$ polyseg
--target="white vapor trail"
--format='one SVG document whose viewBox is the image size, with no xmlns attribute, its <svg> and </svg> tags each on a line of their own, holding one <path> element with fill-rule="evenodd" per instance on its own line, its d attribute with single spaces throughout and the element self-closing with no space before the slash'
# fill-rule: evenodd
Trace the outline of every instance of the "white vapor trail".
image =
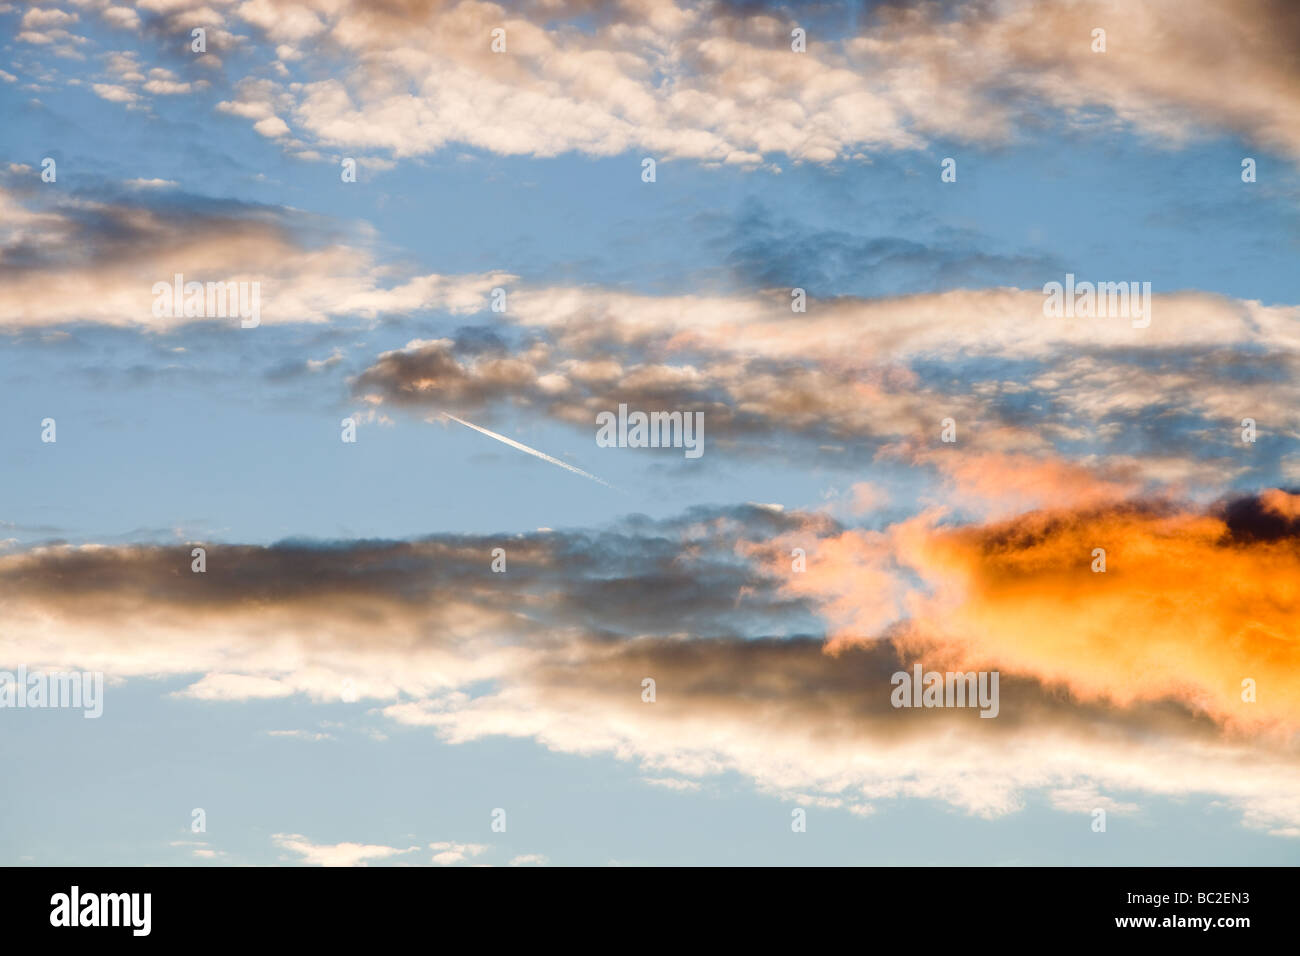
<svg viewBox="0 0 1300 956">
<path fill-rule="evenodd" d="M 507 437 L 459 418 L 443 411 L 443 416 L 510 446 L 565 469 L 571 472 L 594 481 L 606 487 L 616 490 L 612 485 L 596 476 L 575 467 L 569 464 Z"/>
</svg>

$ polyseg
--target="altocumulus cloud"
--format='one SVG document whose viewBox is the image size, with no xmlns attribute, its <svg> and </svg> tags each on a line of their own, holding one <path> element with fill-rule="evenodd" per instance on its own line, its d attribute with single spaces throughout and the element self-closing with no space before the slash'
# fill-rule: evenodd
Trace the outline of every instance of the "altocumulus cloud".
<svg viewBox="0 0 1300 956">
<path fill-rule="evenodd" d="M 361 148 L 401 159 L 460 145 L 511 155 L 551 156 L 570 151 L 606 156 L 636 149 L 714 163 L 754 165 L 779 158 L 820 163 L 927 145 L 935 134 L 985 146 L 1011 142 L 1020 131 L 1054 121 L 1086 130 L 1103 114 L 1170 144 L 1226 129 L 1296 158 L 1300 150 L 1294 119 L 1300 104 L 1292 56 L 1300 30 L 1300 18 L 1286 0 L 1198 0 L 1161 0 L 1135 5 L 1122 0 L 901 3 L 873 6 L 852 29 L 811 30 L 805 54 L 791 55 L 791 15 L 748 5 L 667 0 L 610 5 L 596 11 L 586 2 L 368 4 L 357 0 L 267 0 L 222 6 L 195 2 L 118 4 L 86 2 L 116 30 L 138 32 L 145 41 L 205 26 L 210 50 L 182 77 L 137 69 L 109 98 L 133 105 L 148 97 L 185 95 L 211 78 L 236 86 L 217 106 L 304 159 L 324 159 L 326 151 Z M 32 23 L 19 40 L 73 52 L 91 41 L 77 15 L 64 21 Z M 250 76 L 225 78 L 223 60 L 236 51 L 259 61 Z M 1102 22 L 1110 35 L 1105 57 L 1092 53 L 1090 32 Z M 324 80 L 312 66 L 342 61 L 346 67 Z M 491 51 L 491 30 L 505 29 L 506 53 Z"/>
</svg>

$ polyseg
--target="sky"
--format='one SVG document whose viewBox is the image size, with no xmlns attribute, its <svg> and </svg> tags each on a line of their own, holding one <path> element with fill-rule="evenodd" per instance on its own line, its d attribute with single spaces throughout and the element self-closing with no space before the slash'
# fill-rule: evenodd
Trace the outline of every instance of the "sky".
<svg viewBox="0 0 1300 956">
<path fill-rule="evenodd" d="M 1300 861 L 1300 142 L 1300 11 L 1282 0 L 769 4 L 559 0 L 506 4 L 420 0 L 62 0 L 0 4 L 0 753 L 0 860 L 18 865 L 1293 865 Z M 997 675 L 997 707 L 899 705 L 898 682 L 923 673 Z M 20 675 L 78 673 L 103 679 L 100 708 L 18 706 Z M 652 448 L 599 426 L 621 410 L 700 423 Z M 247 309 L 171 308 L 174 276 L 244 291 Z M 1052 310 L 1051 283 L 1123 283 L 1091 309 Z"/>
</svg>

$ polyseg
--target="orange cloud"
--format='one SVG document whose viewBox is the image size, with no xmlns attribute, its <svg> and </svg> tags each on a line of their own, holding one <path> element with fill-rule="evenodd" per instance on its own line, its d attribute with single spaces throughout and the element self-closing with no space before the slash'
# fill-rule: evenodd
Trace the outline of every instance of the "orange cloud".
<svg viewBox="0 0 1300 956">
<path fill-rule="evenodd" d="M 1280 517 L 1291 520 L 1300 518 L 1300 494 L 1295 494 L 1277 489 L 1270 489 L 1261 494 L 1260 502 L 1264 509 Z"/>
<path fill-rule="evenodd" d="M 930 449 L 913 456 L 913 462 L 934 464 L 948 480 L 950 496 L 948 503 L 965 507 L 980 507 L 996 514 L 1009 514 L 1042 507 L 1091 507 L 1128 498 L 1141 490 L 1143 483 L 1137 468 L 1109 467 L 1104 473 L 1073 462 L 1018 453 L 955 453 L 956 448 Z"/>
<path fill-rule="evenodd" d="M 814 544 L 806 574 L 789 576 L 788 591 L 816 601 L 831 624 L 829 651 L 877 639 L 886 628 L 900 648 L 941 669 L 999 669 L 1066 689 L 1082 701 L 1126 706 L 1172 698 L 1235 732 L 1294 731 L 1300 724 L 1300 537 L 1294 530 L 1261 536 L 1248 533 L 1227 516 L 1162 507 L 1109 504 L 1096 507 L 1033 512 L 995 523 L 960 527 L 941 527 L 939 510 L 879 531 L 848 530 Z M 1297 496 L 1275 491 L 1260 496 L 1264 510 L 1295 515 Z M 1246 681 L 1253 682 L 1255 701 L 1247 698 Z"/>
</svg>

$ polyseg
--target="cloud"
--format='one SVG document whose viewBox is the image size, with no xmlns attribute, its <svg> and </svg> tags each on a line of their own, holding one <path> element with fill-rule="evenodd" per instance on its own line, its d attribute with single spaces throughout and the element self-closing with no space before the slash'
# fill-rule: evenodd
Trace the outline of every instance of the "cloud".
<svg viewBox="0 0 1300 956">
<path fill-rule="evenodd" d="M 1258 510 L 1206 512 L 1133 505 L 1028 514 L 1000 523 L 944 526 L 930 513 L 873 532 L 840 526 L 828 516 L 755 507 L 691 513 L 668 523 L 637 518 L 603 532 L 545 532 L 506 539 L 462 536 L 342 545 L 210 546 L 207 574 L 192 574 L 186 548 L 50 546 L 0 554 L 0 600 L 13 660 L 47 668 L 89 668 L 127 679 L 185 675 L 211 704 L 281 692 L 372 707 L 394 722 L 428 729 L 454 745 L 500 735 L 530 739 L 557 751 L 632 760 L 645 778 L 694 782 L 736 772 L 762 792 L 867 814 L 885 799 L 930 798 L 985 817 L 1015 812 L 1034 791 L 1081 791 L 1140 806 L 1140 797 L 1202 795 L 1237 808 L 1246 824 L 1282 834 L 1300 823 L 1291 794 L 1300 784 L 1300 762 L 1286 730 L 1300 723 L 1294 596 L 1298 530 L 1285 501 L 1272 494 Z M 891 707 L 892 675 L 918 663 L 929 669 L 993 669 L 1001 672 L 1000 716 L 989 721 L 966 709 L 901 710 Z M 1090 549 L 1100 541 L 1109 549 L 1105 575 L 1089 571 Z M 510 555 L 510 574 L 490 573 L 490 551 L 499 544 Z M 355 845 L 321 849 L 321 859 L 357 860 Z M 807 572 L 791 572 L 791 547 L 807 548 Z M 1240 700 L 1242 676 L 1256 680 L 1257 702 Z M 646 677 L 657 682 L 654 703 L 641 699 Z M 467 854 L 452 843 L 438 853 Z"/>
<path fill-rule="evenodd" d="M 1042 252 L 999 251 L 995 238 L 947 221 L 928 239 L 838 229 L 812 228 L 787 212 L 779 212 L 751 198 L 717 241 L 726 249 L 726 262 L 742 287 L 764 289 L 797 286 L 815 299 L 850 294 L 884 295 L 911 292 L 932 292 L 983 285 L 992 280 L 1002 284 L 1031 285 L 1043 275 L 1064 274 L 1066 268 Z M 919 227 L 913 214 L 912 229 Z"/>
<path fill-rule="evenodd" d="M 96 95 L 110 102 L 129 104 L 138 102 L 139 97 L 122 85 L 94 83 L 92 88 Z"/>
<path fill-rule="evenodd" d="M 1092 814 L 1098 809 L 1117 814 L 1134 813 L 1139 809 L 1136 804 L 1122 802 L 1098 793 L 1095 788 L 1087 786 L 1050 791 L 1050 799 L 1054 808 L 1066 812 Z"/>
<path fill-rule="evenodd" d="M 99 199 L 40 190 L 30 170 L 13 169 L 0 182 L 0 308 L 10 329 L 91 322 L 163 331 L 191 321 L 237 324 L 231 317 L 153 315 L 156 282 L 257 282 L 262 320 L 268 324 L 358 322 L 425 311 L 486 316 L 493 289 L 510 288 L 510 311 L 450 337 L 418 339 L 380 354 L 353 382 L 354 395 L 370 403 L 444 412 L 487 425 L 507 405 L 591 432 L 597 414 L 618 408 L 704 412 L 713 448 L 753 455 L 803 456 L 818 448 L 847 448 L 849 466 L 872 456 L 941 468 L 945 460 L 931 455 L 942 419 L 956 421 L 963 455 L 948 462 L 969 471 L 983 453 L 1070 457 L 1089 470 L 1105 455 L 1118 492 L 1148 485 L 1179 494 L 1218 494 L 1249 477 L 1254 485 L 1281 483 L 1285 459 L 1300 443 L 1289 413 L 1300 400 L 1300 309 L 1194 292 L 1156 293 L 1150 328 L 1134 328 L 1129 319 L 1048 318 L 1039 290 L 965 289 L 882 298 L 812 298 L 807 313 L 791 313 L 788 289 L 745 295 L 646 295 L 596 287 L 531 286 L 502 271 L 463 275 L 426 274 L 377 262 L 369 232 L 285 208 L 205 199 L 160 188 L 164 181 L 136 180 L 123 195 Z M 1036 490 L 1026 488 L 1032 473 L 1015 470 L 1003 491 L 1060 493 L 1066 472 L 1040 473 Z M 1238 432 L 1244 418 L 1254 419 L 1268 443 L 1244 445 Z M 285 363 L 269 374 L 283 379 L 331 360 Z"/>
<path fill-rule="evenodd" d="M 346 866 L 366 866 L 369 860 L 383 859 L 416 851 L 420 847 L 414 846 L 403 849 L 379 845 L 370 845 L 347 842 L 334 844 L 316 844 L 300 834 L 281 834 L 273 834 L 272 840 L 277 847 L 299 855 L 305 864 L 331 867 Z"/>
<path fill-rule="evenodd" d="M 288 135 L 290 131 L 286 123 L 277 116 L 269 116 L 261 119 L 253 126 L 256 132 L 268 138 L 276 138 Z"/>
<path fill-rule="evenodd" d="M 222 322 L 238 328 L 237 317 L 154 315 L 155 283 L 172 283 L 178 273 L 187 281 L 258 283 L 262 323 L 323 323 L 339 317 L 370 321 L 381 315 L 436 308 L 457 311 L 475 307 L 491 290 L 511 278 L 502 274 L 448 277 L 432 274 L 399 276 L 376 262 L 364 239 L 354 246 L 339 240 L 336 226 L 292 209 L 207 199 L 173 191 L 138 189 L 117 198 L 95 199 L 49 195 L 27 177 L 11 172 L 0 184 L 0 208 L 11 214 L 0 229 L 0 326 L 12 329 L 88 322 L 161 331 L 189 322 Z M 137 181 L 134 186 L 162 185 L 161 181 Z"/>
<path fill-rule="evenodd" d="M 436 865 L 445 866 L 459 864 L 479 855 L 489 848 L 486 845 L 450 842 L 429 843 L 429 848 L 435 851 L 432 860 Z"/>
<path fill-rule="evenodd" d="M 283 124 L 303 138 L 285 142 L 289 149 L 373 148 L 399 158 L 427 155 L 454 144 L 510 155 L 551 156 L 570 151 L 603 156 L 627 153 L 753 166 L 781 157 L 819 163 L 927 146 L 935 136 L 980 146 L 998 146 L 1052 122 L 1089 134 L 1126 126 L 1170 146 L 1215 131 L 1232 130 L 1265 148 L 1300 157 L 1300 88 L 1291 55 L 1300 24 L 1286 0 L 1200 0 L 1189 13 L 1185 0 L 1161 0 L 1137 6 L 1118 0 L 877 5 L 864 17 L 861 32 L 836 35 L 810 23 L 806 53 L 791 51 L 791 31 L 798 17 L 743 5 L 660 2 L 617 4 L 597 11 L 586 2 L 390 4 L 254 0 L 220 9 L 193 3 L 101 8 L 111 24 L 171 37 L 195 23 L 209 27 L 211 50 L 254 49 L 287 74 L 286 63 L 327 63 L 334 68 L 245 86 L 237 102 L 249 111 L 290 113 L 262 133 L 287 137 Z M 1092 31 L 1100 25 L 1108 32 L 1105 53 L 1094 52 Z M 505 30 L 506 51 L 492 52 L 492 30 Z M 19 37 L 35 43 L 46 34 L 29 29 Z"/>
<path fill-rule="evenodd" d="M 273 698 L 289 696 L 293 693 L 292 689 L 271 678 L 225 673 L 209 673 L 202 679 L 176 695 L 202 700 L 240 700 Z"/>
<path fill-rule="evenodd" d="M 316 742 L 335 739 L 332 734 L 320 732 L 310 732 L 302 730 L 269 730 L 265 732 L 270 736 L 294 738 L 308 740 Z"/>
<path fill-rule="evenodd" d="M 1083 701 L 1102 701 L 1122 707 L 1174 698 L 1234 732 L 1290 734 L 1300 727 L 1300 647 L 1291 624 L 1300 610 L 1293 582 L 1300 578 L 1300 520 L 1257 508 L 1251 497 L 1205 512 L 1158 502 L 1129 502 L 1049 508 L 982 525 L 943 526 L 940 511 L 921 515 L 878 533 L 850 529 L 817 541 L 809 550 L 809 574 L 791 577 L 784 587 L 791 596 L 814 599 L 830 618 L 832 647 L 871 642 L 893 625 L 899 647 L 932 661 L 941 670 L 1002 669 L 1030 675 Z M 910 573 L 925 584 L 900 594 L 896 581 Z M 1289 507 L 1293 497 L 1273 490 L 1260 500 Z M 1256 689 L 1257 699 L 1247 700 L 1246 680 Z M 795 533 L 786 542 L 807 541 Z"/>
<path fill-rule="evenodd" d="M 866 299 L 846 296 L 809 302 L 808 313 L 791 313 L 788 289 L 752 295 L 642 295 L 591 287 L 539 287 L 512 283 L 508 326 L 493 326 L 490 337 L 419 339 L 380 354 L 354 382 L 354 392 L 370 401 L 488 418 L 503 406 L 526 410 L 592 432 L 597 415 L 622 405 L 647 411 L 703 411 L 715 447 L 804 460 L 813 446 L 850 447 L 862 454 L 975 473 L 983 453 L 1019 453 L 1023 465 L 1050 452 L 1077 463 L 987 476 L 986 485 L 1000 484 L 1010 505 L 1017 494 L 1061 494 L 1105 457 L 1111 497 L 1148 485 L 1179 494 L 1221 493 L 1251 471 L 1257 483 L 1280 481 L 1280 456 L 1300 440 L 1289 411 L 1300 401 L 1300 310 L 1190 291 L 1154 295 L 1150 328 L 1116 317 L 1067 319 L 1044 316 L 1042 291 L 996 288 Z M 1272 442 L 1258 450 L 1240 439 L 1245 416 L 1268 428 Z M 945 417 L 956 422 L 959 450 L 938 441 Z"/>
<path fill-rule="evenodd" d="M 213 849 L 204 841 L 171 841 L 169 845 L 173 847 L 187 847 L 193 857 L 203 860 L 218 860 L 228 856 L 227 852 Z"/>
<path fill-rule="evenodd" d="M 111 26 L 121 29 L 135 31 L 140 30 L 141 22 L 137 12 L 129 7 L 113 6 L 106 6 L 101 9 L 100 14 Z"/>
<path fill-rule="evenodd" d="M 70 24 L 78 20 L 78 16 L 59 9 L 34 7 L 28 9 L 24 14 L 20 22 L 21 27 L 25 29 L 41 29 L 52 26 L 56 27 Z"/>
<path fill-rule="evenodd" d="M 851 505 L 854 512 L 860 514 L 868 513 L 884 506 L 889 500 L 888 492 L 869 482 L 856 482 L 850 487 Z"/>
<path fill-rule="evenodd" d="M 921 4 L 882 8 L 883 25 L 849 42 L 850 48 L 866 56 L 885 56 L 906 72 L 905 98 L 929 96 L 933 103 L 925 125 L 961 129 L 965 113 L 994 132 L 1018 122 L 1021 114 L 1044 103 L 1075 128 L 1102 132 L 1115 123 L 1125 124 L 1169 146 L 1218 130 L 1232 130 L 1266 148 L 1300 157 L 1300 140 L 1294 120 L 1300 108 L 1300 79 L 1290 55 L 1300 37 L 1300 17 L 1286 0 L 1203 0 L 1190 6 L 1171 0 L 1135 5 L 1118 0 L 1036 3 L 1026 1 L 998 4 Z M 1221 79 L 1230 74 L 1235 89 L 1250 89 L 1248 110 Z M 1105 29 L 1106 52 L 1094 52 L 1093 30 Z"/>
<path fill-rule="evenodd" d="M 1091 466 L 1054 457 L 1011 452 L 956 452 L 952 448 L 941 450 L 931 447 L 913 450 L 909 460 L 917 465 L 933 465 L 945 479 L 941 499 L 949 505 L 989 516 L 1015 514 L 1027 510 L 1047 508 L 1081 508 L 1119 502 L 1138 495 L 1146 485 L 1141 466 L 1131 459 L 1109 459 Z"/>
</svg>

